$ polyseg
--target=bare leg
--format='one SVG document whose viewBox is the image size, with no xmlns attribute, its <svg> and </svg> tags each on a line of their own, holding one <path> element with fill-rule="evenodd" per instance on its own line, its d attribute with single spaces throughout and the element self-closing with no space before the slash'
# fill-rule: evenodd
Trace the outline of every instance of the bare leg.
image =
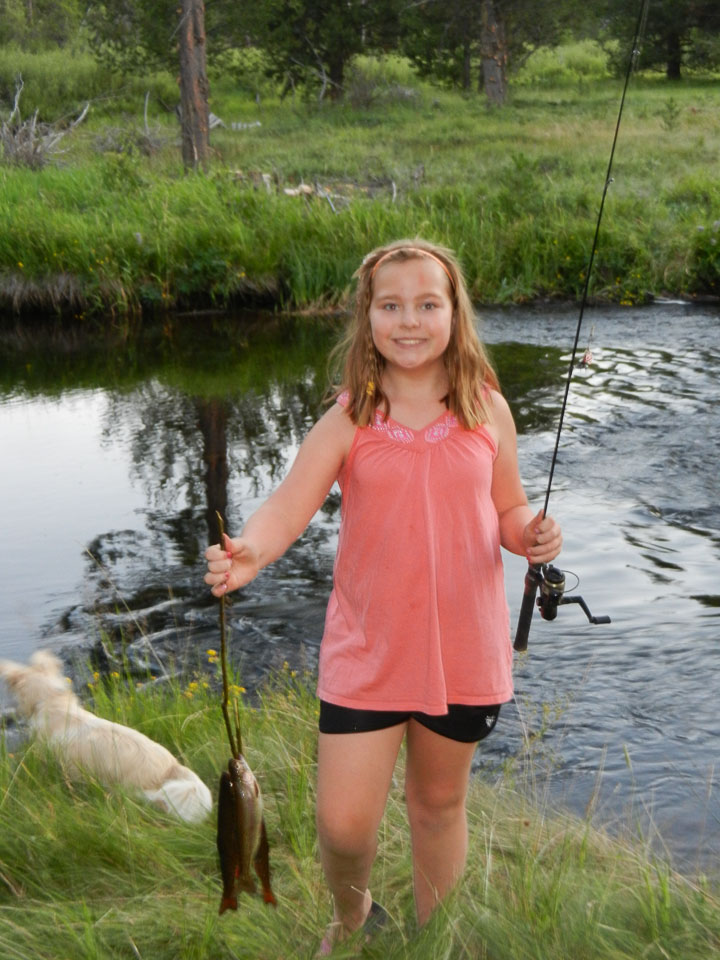
<svg viewBox="0 0 720 960">
<path fill-rule="evenodd" d="M 318 750 L 317 821 L 321 861 L 334 902 L 334 919 L 336 927 L 331 939 L 340 940 L 360 927 L 366 918 L 372 901 L 367 886 L 377 844 L 377 831 L 383 814 L 396 760 L 406 725 L 401 724 L 383 730 L 366 733 L 334 734 L 319 734 Z"/>
<path fill-rule="evenodd" d="M 407 735 L 406 799 L 412 839 L 414 888 L 417 914 L 420 925 L 426 923 L 434 907 L 453 887 L 462 875 L 466 863 L 468 838 L 465 804 L 471 763 L 476 745 L 457 742 L 430 731 L 414 720 L 409 720 Z"/>
</svg>

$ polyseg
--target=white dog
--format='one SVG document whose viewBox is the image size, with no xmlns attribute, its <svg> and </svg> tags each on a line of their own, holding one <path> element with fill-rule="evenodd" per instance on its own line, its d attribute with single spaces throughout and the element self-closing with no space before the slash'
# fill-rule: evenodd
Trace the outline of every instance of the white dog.
<svg viewBox="0 0 720 960">
<path fill-rule="evenodd" d="M 27 718 L 40 739 L 47 743 L 65 766 L 70 777 L 77 778 L 85 772 L 106 785 L 118 784 L 141 793 L 153 804 L 190 822 L 197 822 L 206 817 L 213 805 L 210 791 L 194 772 L 179 763 L 166 748 L 134 729 L 96 716 L 83 708 L 63 675 L 61 661 L 46 650 L 32 654 L 29 666 L 0 659 L 0 672 L 17 702 L 20 713 Z"/>
</svg>

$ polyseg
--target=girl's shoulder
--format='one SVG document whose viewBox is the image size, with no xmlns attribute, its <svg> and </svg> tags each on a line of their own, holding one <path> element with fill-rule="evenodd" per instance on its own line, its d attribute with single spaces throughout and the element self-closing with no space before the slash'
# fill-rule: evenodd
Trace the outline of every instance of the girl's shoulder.
<svg viewBox="0 0 720 960">
<path fill-rule="evenodd" d="M 489 418 L 483 425 L 499 448 L 504 438 L 514 437 L 516 431 L 514 422 L 508 402 L 499 390 L 486 386 L 484 390 L 489 414 Z"/>
<path fill-rule="evenodd" d="M 345 409 L 350 395 L 346 395 L 344 403 L 342 399 L 343 395 L 341 393 L 315 424 L 308 437 L 313 443 L 330 445 L 334 448 L 340 448 L 346 456 L 349 451 L 355 434 L 356 428 Z"/>
<path fill-rule="evenodd" d="M 485 385 L 483 389 L 490 408 L 493 413 L 497 412 L 501 415 L 506 412 L 509 413 L 510 409 L 506 399 L 498 389 Z"/>
</svg>

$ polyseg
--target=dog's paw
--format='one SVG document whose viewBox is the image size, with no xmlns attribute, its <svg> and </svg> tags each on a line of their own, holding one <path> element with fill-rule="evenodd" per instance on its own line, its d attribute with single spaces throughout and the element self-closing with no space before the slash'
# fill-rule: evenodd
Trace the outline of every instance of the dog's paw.
<svg viewBox="0 0 720 960">
<path fill-rule="evenodd" d="M 205 819 L 212 809 L 212 795 L 206 785 L 198 779 L 196 781 L 180 780 L 167 780 L 160 789 L 154 791 L 144 790 L 143 792 L 148 801 L 165 812 L 172 814 L 187 822 L 200 822 Z"/>
</svg>

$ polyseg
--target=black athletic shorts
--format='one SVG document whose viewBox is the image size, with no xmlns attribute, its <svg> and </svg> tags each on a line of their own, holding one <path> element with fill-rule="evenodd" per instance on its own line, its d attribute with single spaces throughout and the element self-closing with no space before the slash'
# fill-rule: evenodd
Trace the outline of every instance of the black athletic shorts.
<svg viewBox="0 0 720 960">
<path fill-rule="evenodd" d="M 480 706 L 455 704 L 448 704 L 448 713 L 444 715 L 431 715 L 421 712 L 362 710 L 340 706 L 320 700 L 319 731 L 326 734 L 340 734 L 376 731 L 403 723 L 412 718 L 430 730 L 455 741 L 466 743 L 476 742 L 485 738 L 495 728 L 501 705 Z"/>
</svg>

